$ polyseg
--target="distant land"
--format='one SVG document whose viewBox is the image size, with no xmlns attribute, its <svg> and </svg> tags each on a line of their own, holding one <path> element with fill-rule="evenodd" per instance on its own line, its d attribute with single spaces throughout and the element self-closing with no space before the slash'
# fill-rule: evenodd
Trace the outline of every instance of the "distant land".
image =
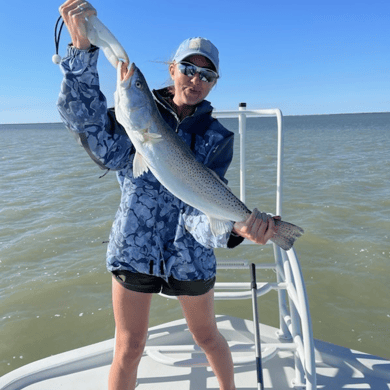
<svg viewBox="0 0 390 390">
<path fill-rule="evenodd" d="M 0 130 L 23 130 L 21 129 L 30 130 L 61 130 L 65 129 L 65 125 L 61 122 L 55 122 L 51 123 L 27 123 L 15 124 L 17 123 L 11 124 L 0 124 Z M 376 115 L 389 114 L 390 112 L 377 112 L 355 113 L 348 113 L 326 114 L 321 114 L 299 115 L 284 115 L 284 118 L 295 117 L 307 117 L 307 118 L 315 116 L 315 117 L 320 116 L 332 116 L 365 115 L 369 114 L 372 115 Z"/>
</svg>

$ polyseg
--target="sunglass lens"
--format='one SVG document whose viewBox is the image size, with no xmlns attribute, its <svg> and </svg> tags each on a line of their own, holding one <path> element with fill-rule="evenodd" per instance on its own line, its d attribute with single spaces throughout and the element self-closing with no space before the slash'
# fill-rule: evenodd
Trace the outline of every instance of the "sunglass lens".
<svg viewBox="0 0 390 390">
<path fill-rule="evenodd" d="M 187 76 L 192 77 L 195 75 L 195 70 L 194 66 L 193 66 L 189 64 L 179 63 L 178 66 L 181 73 Z"/>
<path fill-rule="evenodd" d="M 203 71 L 204 72 L 200 72 L 200 77 L 202 81 L 211 82 L 215 80 L 215 76 L 209 72 Z"/>
<path fill-rule="evenodd" d="M 213 82 L 217 77 L 214 73 L 214 72 L 203 69 L 201 69 L 191 64 L 182 63 L 178 63 L 180 72 L 184 74 L 189 77 L 194 77 L 195 73 L 199 73 L 200 79 L 201 81 L 208 82 Z"/>
</svg>

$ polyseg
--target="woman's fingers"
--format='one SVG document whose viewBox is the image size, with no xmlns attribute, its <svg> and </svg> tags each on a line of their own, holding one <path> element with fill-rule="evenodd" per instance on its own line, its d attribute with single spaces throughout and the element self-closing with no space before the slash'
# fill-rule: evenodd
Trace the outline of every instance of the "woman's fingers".
<svg viewBox="0 0 390 390">
<path fill-rule="evenodd" d="M 83 50 L 90 48 L 90 43 L 87 37 L 87 22 L 86 18 L 92 15 L 97 15 L 96 10 L 89 2 L 82 0 L 68 0 L 59 7 L 60 14 L 61 14 L 71 36 L 73 45 L 77 48 Z"/>
<path fill-rule="evenodd" d="M 246 221 L 237 223 L 234 224 L 234 231 L 241 236 L 250 240 L 258 244 L 264 244 L 276 234 L 277 228 L 275 224 L 275 220 L 281 219 L 278 216 L 274 218 L 266 213 L 262 213 L 255 208 L 252 213 Z"/>
<path fill-rule="evenodd" d="M 276 228 L 274 220 L 272 217 L 269 217 L 267 223 L 267 229 L 264 236 L 265 244 L 269 239 L 273 238 L 276 233 Z"/>
</svg>

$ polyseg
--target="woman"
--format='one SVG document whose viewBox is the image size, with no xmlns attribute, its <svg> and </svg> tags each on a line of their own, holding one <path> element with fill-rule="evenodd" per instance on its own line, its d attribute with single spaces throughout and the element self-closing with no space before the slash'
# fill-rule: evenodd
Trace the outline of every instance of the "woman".
<svg viewBox="0 0 390 390">
<path fill-rule="evenodd" d="M 216 237 L 212 235 L 207 218 L 200 212 L 185 204 L 171 194 L 148 172 L 137 178 L 133 177 L 132 166 L 135 150 L 123 129 L 116 120 L 114 110 L 107 110 L 106 100 L 100 90 L 96 65 L 99 50 L 91 45 L 85 35 L 85 17 L 97 13 L 89 3 L 80 0 L 68 0 L 59 9 L 73 41 L 68 50 L 68 54 L 61 63 L 64 78 L 58 102 L 58 109 L 67 127 L 78 137 L 93 159 L 103 166 L 116 171 L 122 193 L 121 202 L 111 231 L 107 254 L 107 268 L 113 274 L 112 293 L 116 332 L 115 354 L 109 377 L 109 390 L 135 389 L 137 368 L 142 355 L 147 337 L 149 310 L 153 293 L 162 292 L 169 295 L 177 296 L 190 330 L 196 343 L 203 349 L 220 385 L 221 390 L 235 390 L 232 358 L 226 341 L 217 330 L 214 311 L 214 289 L 216 266 L 213 247 L 235 247 L 245 238 L 264 245 L 276 232 L 273 219 L 255 210 L 245 223 L 234 223 L 233 232 Z M 233 134 L 211 117 L 212 107 L 205 99 L 217 81 L 219 69 L 218 51 L 211 42 L 203 38 L 191 38 L 181 43 L 169 68 L 173 86 L 153 92 L 159 111 L 164 119 L 192 149 L 197 159 L 215 171 L 222 179 L 232 159 L 233 143 Z"/>
</svg>

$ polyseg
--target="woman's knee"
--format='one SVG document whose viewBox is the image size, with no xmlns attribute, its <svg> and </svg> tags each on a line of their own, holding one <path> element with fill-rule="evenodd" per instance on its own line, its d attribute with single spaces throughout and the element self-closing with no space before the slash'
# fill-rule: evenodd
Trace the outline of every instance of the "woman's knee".
<svg viewBox="0 0 390 390">
<path fill-rule="evenodd" d="M 214 327 L 203 327 L 201 328 L 195 329 L 191 331 L 194 340 L 196 344 L 200 347 L 205 350 L 209 350 L 214 348 L 218 345 L 219 341 L 219 339 L 221 336 L 217 329 Z"/>
<path fill-rule="evenodd" d="M 128 364 L 139 361 L 142 356 L 145 347 L 147 336 L 147 334 L 128 334 L 126 335 L 117 335 L 115 349 L 115 358 L 127 363 Z"/>
</svg>

